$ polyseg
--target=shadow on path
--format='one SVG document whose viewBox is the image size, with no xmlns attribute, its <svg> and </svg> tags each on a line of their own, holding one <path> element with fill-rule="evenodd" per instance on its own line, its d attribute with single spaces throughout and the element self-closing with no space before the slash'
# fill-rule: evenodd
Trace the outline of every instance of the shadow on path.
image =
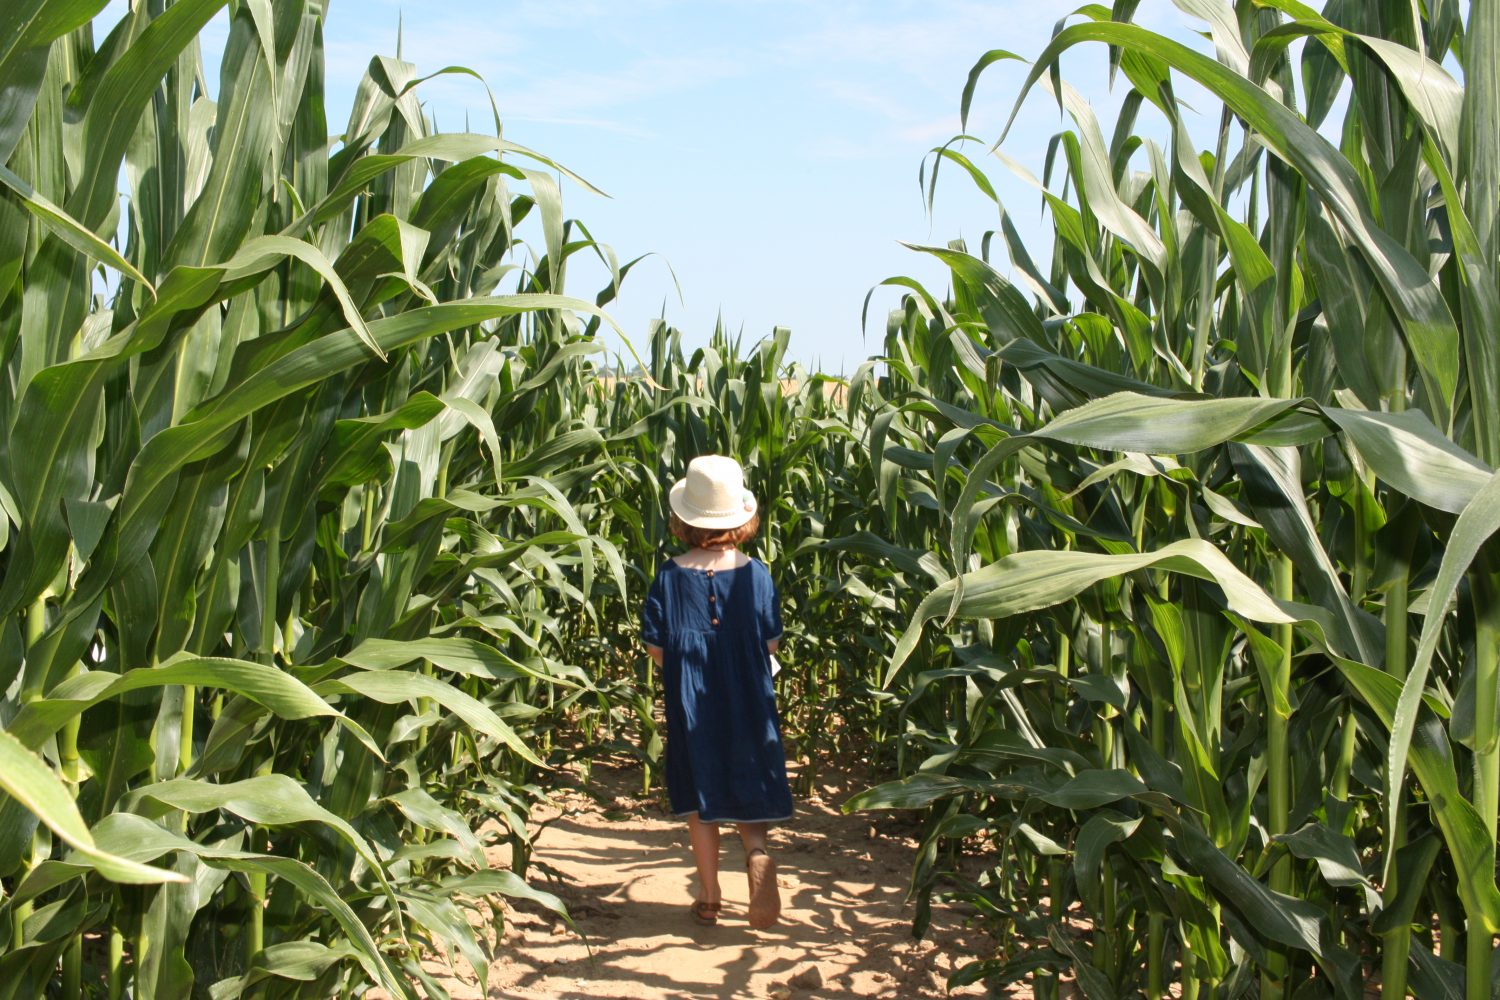
<svg viewBox="0 0 1500 1000">
<path fill-rule="evenodd" d="M 688 914 L 695 886 L 685 824 L 662 813 L 657 804 L 639 799 L 640 771 L 595 764 L 590 793 L 559 792 L 550 808 L 539 811 L 529 882 L 557 894 L 588 941 L 587 945 L 556 916 L 531 906 L 507 907 L 484 988 L 463 961 L 451 967 L 439 956 L 422 964 L 455 1000 L 691 1000 L 786 996 L 799 1000 L 862 996 L 907 1000 L 987 996 L 982 984 L 947 993 L 943 985 L 954 968 L 994 951 L 989 937 L 937 906 L 925 942 L 912 942 L 905 888 L 917 841 L 896 833 L 876 834 L 868 816 L 844 816 L 835 806 L 862 787 L 857 781 L 832 778 L 819 795 L 796 802 L 796 819 L 771 831 L 771 852 L 780 868 L 781 920 L 762 932 L 745 925 L 744 855 L 732 827 L 724 832 L 720 879 L 725 907 L 716 927 L 699 927 Z M 508 848 L 489 851 L 492 867 L 508 867 Z M 1006 995 L 1021 1000 L 1033 994 L 1019 986 Z"/>
<path fill-rule="evenodd" d="M 730 827 L 724 832 L 721 879 L 725 907 L 717 927 L 698 927 L 689 916 L 695 881 L 684 825 L 629 794 L 640 787 L 639 771 L 595 766 L 593 789 L 614 804 L 607 808 L 578 793 L 560 796 L 566 814 L 552 813 L 535 846 L 533 862 L 562 876 L 550 889 L 562 898 L 592 946 L 593 953 L 557 919 L 535 913 L 510 911 L 486 995 L 473 984 L 454 983 L 454 1000 L 489 996 L 519 1000 L 764 997 L 813 965 L 823 985 L 791 991 L 796 998 L 984 996 L 978 985 L 947 995 L 942 984 L 955 965 L 990 950 L 983 933 L 965 927 L 939 907 L 925 943 L 911 940 L 912 909 L 904 900 L 915 842 L 900 836 L 867 837 L 868 817 L 845 816 L 820 799 L 799 801 L 797 818 L 771 832 L 771 848 L 779 864 L 783 903 L 782 921 L 765 932 L 745 924 L 746 886 L 741 845 Z M 858 787 L 824 789 L 828 802 L 838 802 Z"/>
</svg>

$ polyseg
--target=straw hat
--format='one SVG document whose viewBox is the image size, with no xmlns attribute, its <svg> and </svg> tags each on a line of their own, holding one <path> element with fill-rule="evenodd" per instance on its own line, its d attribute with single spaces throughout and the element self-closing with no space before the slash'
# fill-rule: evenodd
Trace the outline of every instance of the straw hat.
<svg viewBox="0 0 1500 1000">
<path fill-rule="evenodd" d="M 673 511 L 685 524 L 699 528 L 729 530 L 745 524 L 757 512 L 757 502 L 752 493 L 745 488 L 742 468 L 734 458 L 718 455 L 706 455 L 693 459 L 689 464 L 685 478 L 674 484 L 669 493 L 669 502 Z"/>
</svg>

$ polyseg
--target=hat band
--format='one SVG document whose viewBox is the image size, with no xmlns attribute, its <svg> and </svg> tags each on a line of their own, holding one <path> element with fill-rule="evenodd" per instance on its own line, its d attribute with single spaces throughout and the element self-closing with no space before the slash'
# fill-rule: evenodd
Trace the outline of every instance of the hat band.
<svg viewBox="0 0 1500 1000">
<path fill-rule="evenodd" d="M 714 509 L 710 509 L 699 507 L 692 505 L 695 516 L 714 517 L 725 517 L 744 512 L 743 506 L 739 508 Z M 691 501 L 687 502 L 691 505 Z"/>
</svg>

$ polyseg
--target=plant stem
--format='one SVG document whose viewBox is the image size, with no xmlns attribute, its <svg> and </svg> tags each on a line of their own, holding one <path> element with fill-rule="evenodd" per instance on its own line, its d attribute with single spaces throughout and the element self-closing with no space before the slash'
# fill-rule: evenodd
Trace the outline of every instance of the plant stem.
<svg viewBox="0 0 1500 1000">
<path fill-rule="evenodd" d="M 274 665 L 277 630 L 277 596 L 280 571 L 280 541 L 279 537 L 280 505 L 276 504 L 274 512 L 269 512 L 266 520 L 270 527 L 266 540 L 265 577 L 262 586 L 261 631 L 261 655 L 266 665 Z M 264 947 L 264 914 L 267 889 L 267 876 L 262 872 L 247 873 L 250 901 L 250 915 L 245 937 L 244 960 L 247 967 Z M 257 827 L 250 827 L 253 850 L 263 850 L 264 831 Z M 268 748 L 268 754 L 257 770 L 261 773 L 270 773 L 274 768 L 274 748 Z"/>
<path fill-rule="evenodd" d="M 1438 916 L 1440 941 L 1439 956 L 1456 964 L 1464 951 L 1465 930 L 1461 908 L 1452 896 L 1446 893 L 1439 893 L 1433 902 Z"/>
<path fill-rule="evenodd" d="M 1329 787 L 1330 795 L 1336 801 L 1347 803 L 1349 794 L 1349 781 L 1357 740 L 1357 727 L 1352 707 L 1345 710 L 1342 715 L 1340 727 L 1340 749 Z"/>
<path fill-rule="evenodd" d="M 1274 708 L 1289 695 L 1292 652 L 1292 629 L 1290 625 L 1278 625 L 1276 637 L 1282 651 L 1272 681 L 1272 691 L 1267 693 L 1267 785 L 1268 801 L 1267 832 L 1273 836 L 1288 832 L 1291 791 L 1291 778 L 1287 739 L 1289 722 Z M 1267 966 L 1261 977 L 1261 997 L 1270 1000 L 1287 996 L 1288 960 L 1284 949 L 1273 949 L 1268 954 Z M 1282 555 L 1273 562 L 1273 584 L 1275 596 L 1283 600 L 1291 600 L 1293 568 L 1290 558 Z M 1290 857 L 1283 855 L 1272 865 L 1269 882 L 1271 890 L 1290 895 L 1293 891 L 1293 875 Z"/>
<path fill-rule="evenodd" d="M 141 980 L 149 953 L 150 942 L 147 929 L 147 922 L 143 915 L 137 930 L 133 959 L 133 968 L 135 979 L 135 996 L 149 996 Z"/>
<path fill-rule="evenodd" d="M 40 641 L 45 632 L 46 622 L 46 599 L 44 595 L 37 598 L 27 610 L 26 621 L 26 647 L 28 654 Z M 29 901 L 14 906 L 12 910 L 11 950 L 18 950 L 24 945 L 24 924 L 33 912 L 33 903 Z M 35 849 L 35 835 L 32 836 L 30 847 L 26 850 L 23 864 L 28 871 L 34 859 Z M 33 701 L 40 697 L 40 692 L 33 692 L 22 696 L 24 701 Z"/>
<path fill-rule="evenodd" d="M 61 988 L 63 1000 L 82 1000 L 81 978 L 83 937 L 81 933 L 77 933 L 72 936 L 62 957 L 62 979 Z"/>
<path fill-rule="evenodd" d="M 1063 863 L 1057 858 L 1048 858 L 1047 873 L 1047 888 L 1051 918 L 1054 923 L 1060 923 L 1064 917 L 1064 906 L 1062 894 L 1065 871 Z M 1061 681 L 1069 676 L 1072 654 L 1071 635 L 1066 625 L 1058 627 L 1056 641 L 1056 667 Z M 1039 970 L 1034 983 L 1037 1000 L 1059 1000 L 1059 979 L 1052 970 Z M 1052 700 L 1053 724 L 1061 731 L 1066 721 L 1066 698 L 1060 696 Z M 1059 692 L 1066 690 L 1059 684 Z"/>
<path fill-rule="evenodd" d="M 61 772 L 75 801 L 78 797 L 79 787 L 82 778 L 78 745 L 81 716 L 74 716 L 65 725 L 58 738 L 58 753 Z M 83 936 L 81 929 L 73 934 L 64 953 L 62 961 L 62 994 L 65 1000 L 79 1000 L 81 996 L 81 971 Z M 84 671 L 81 662 L 70 672 L 76 676 Z"/>
<path fill-rule="evenodd" d="M 264 925 L 267 894 L 267 876 L 262 871 L 246 875 L 250 891 L 251 918 L 245 936 L 244 961 L 247 969 L 251 962 L 265 948 Z M 266 829 L 258 826 L 251 826 L 249 833 L 253 850 L 273 853 L 272 845 L 268 843 Z M 275 772 L 274 752 L 269 754 L 256 769 L 258 775 L 267 775 Z M 250 1000 L 262 1000 L 265 996 L 265 986 L 263 981 L 250 994 Z"/>
<path fill-rule="evenodd" d="M 109 937 L 109 947 L 107 992 L 108 1000 L 120 1000 L 124 990 L 124 935 L 117 923 L 111 922 Z"/>
<path fill-rule="evenodd" d="M 64 725 L 59 737 L 58 751 L 60 768 L 64 779 L 69 785 L 76 799 L 79 784 L 82 779 L 78 749 L 78 741 L 81 717 L 76 715 Z M 70 673 L 73 677 L 82 672 L 81 663 Z"/>
<path fill-rule="evenodd" d="M 1474 752 L 1474 804 L 1492 844 L 1495 840 L 1500 809 L 1500 734 L 1497 730 L 1496 698 L 1500 688 L 1500 581 L 1493 570 L 1494 560 L 1487 553 L 1481 555 L 1474 578 L 1474 597 L 1476 616 L 1474 663 L 1475 689 Z M 1493 936 L 1484 925 L 1483 916 L 1470 914 L 1465 957 L 1468 1000 L 1491 1000 Z"/>
<path fill-rule="evenodd" d="M 1114 874 L 1106 860 L 1100 873 L 1100 895 L 1102 934 L 1098 935 L 1094 949 L 1094 965 L 1102 971 L 1109 971 L 1113 966 L 1117 943 L 1116 915 L 1116 888 Z M 1101 766 L 1107 768 L 1116 766 L 1116 740 L 1109 714 L 1102 714 L 1096 722 Z M 1099 624 L 1099 647 L 1097 666 L 1102 677 L 1112 678 L 1113 626 L 1105 617 Z M 1104 713 L 1113 713 L 1112 709 L 1105 707 Z"/>
<path fill-rule="evenodd" d="M 1198 315 L 1195 327 L 1191 362 L 1193 391 L 1202 391 L 1209 337 L 1209 328 L 1213 318 L 1215 274 L 1219 251 L 1218 238 L 1205 232 L 1200 267 L 1200 286 L 1198 292 Z M 1232 119 L 1227 109 L 1222 113 L 1215 163 L 1213 185 L 1216 201 L 1223 187 L 1229 130 Z"/>
<path fill-rule="evenodd" d="M 191 767 L 193 760 L 194 724 L 195 719 L 196 685 L 184 685 L 182 693 L 182 716 L 180 726 L 179 755 L 179 773 L 184 773 Z"/>
<path fill-rule="evenodd" d="M 1153 910 L 1148 917 L 1147 946 L 1147 997 L 1151 1000 L 1160 1000 L 1167 996 L 1165 959 L 1166 929 L 1165 916 Z M 1152 747 L 1165 757 L 1167 720 L 1166 702 L 1159 697 L 1152 700 L 1150 722 Z"/>
<path fill-rule="evenodd" d="M 1148 917 L 1147 934 L 1147 1000 L 1160 1000 L 1167 996 L 1166 982 L 1167 966 L 1165 953 L 1167 924 L 1165 916 L 1153 910 Z M 1167 708 L 1168 702 L 1164 692 L 1156 692 L 1152 699 L 1150 719 L 1150 740 L 1153 750 L 1166 759 L 1169 753 L 1168 740 L 1169 718 Z M 1170 600 L 1170 582 L 1166 574 L 1157 574 L 1156 597 L 1164 601 Z M 1137 550 L 1144 550 L 1144 521 L 1137 538 Z"/>
<path fill-rule="evenodd" d="M 1397 564 L 1394 578 L 1386 598 L 1385 619 L 1385 670 L 1393 676 L 1404 680 L 1409 662 L 1408 638 L 1409 604 L 1410 539 L 1398 539 Z M 1382 935 L 1382 997 L 1391 1000 L 1405 997 L 1407 993 L 1407 975 L 1412 929 L 1407 925 L 1391 929 Z M 1407 813 L 1404 788 L 1399 791 L 1402 800 L 1397 804 L 1396 825 L 1392 840 L 1393 851 L 1398 849 L 1407 842 Z M 1382 895 L 1387 905 L 1395 900 L 1398 889 L 1397 869 L 1393 862 L 1389 867 Z"/>
</svg>

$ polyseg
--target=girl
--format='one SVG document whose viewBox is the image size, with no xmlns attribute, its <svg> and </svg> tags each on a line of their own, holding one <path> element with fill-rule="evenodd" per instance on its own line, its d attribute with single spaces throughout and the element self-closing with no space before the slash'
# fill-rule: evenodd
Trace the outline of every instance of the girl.
<svg viewBox="0 0 1500 1000">
<path fill-rule="evenodd" d="M 670 492 L 671 532 L 692 549 L 661 564 L 644 606 L 642 636 L 651 657 L 663 667 L 667 724 L 666 774 L 673 813 L 687 819 L 700 888 L 690 913 L 701 925 L 714 925 L 721 907 L 718 873 L 720 823 L 736 823 L 744 846 L 749 884 L 749 923 L 758 929 L 771 926 L 781 911 L 775 864 L 766 848 L 767 824 L 791 818 L 792 805 L 771 678 L 771 655 L 777 651 L 782 630 L 777 595 L 766 565 L 739 552 L 737 547 L 753 537 L 759 526 L 755 497 L 744 488 L 743 471 L 733 458 L 713 455 L 696 458 Z"/>
</svg>

